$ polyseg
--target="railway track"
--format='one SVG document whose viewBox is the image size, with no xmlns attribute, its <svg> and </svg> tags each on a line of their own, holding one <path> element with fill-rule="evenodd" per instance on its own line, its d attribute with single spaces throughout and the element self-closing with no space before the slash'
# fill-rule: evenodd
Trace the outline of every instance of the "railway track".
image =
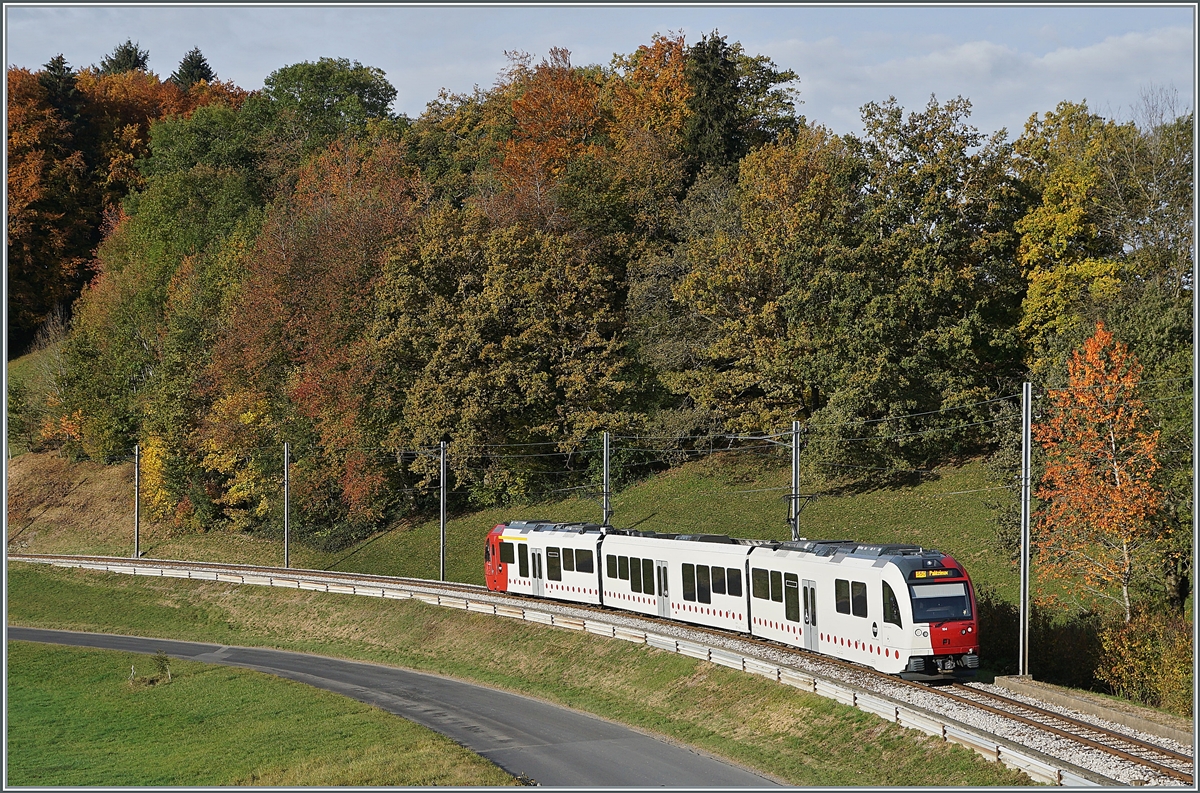
<svg viewBox="0 0 1200 793">
<path fill-rule="evenodd" d="M 495 602 L 548 605 L 690 631 L 725 642 L 734 641 L 765 649 L 805 662 L 815 662 L 888 685 L 930 693 L 961 706 L 982 711 L 1111 756 L 1184 784 L 1193 785 L 1193 757 L 1089 722 L 961 684 L 929 685 L 901 679 L 855 664 L 764 639 L 652 616 L 585 604 L 557 602 L 524 595 L 492 592 L 483 586 L 412 578 L 331 571 L 286 569 L 267 566 L 150 559 L 129 560 L 110 557 L 25 554 L 9 554 L 9 560 L 77 566 L 129 567 L 133 573 L 139 567 L 178 571 L 190 577 L 196 572 L 209 580 L 229 580 L 304 588 L 320 587 L 329 591 L 355 591 L 355 587 L 380 588 L 380 595 L 387 597 L 386 590 L 399 588 L 428 592 L 451 592 Z"/>
<path fill-rule="evenodd" d="M 1143 767 L 1189 785 L 1194 784 L 1193 757 L 1090 722 L 1077 719 L 1014 699 L 957 683 L 931 685 L 900 679 L 843 660 L 820 655 L 820 661 L 865 676 L 884 680 L 894 685 L 905 686 L 933 693 L 960 704 L 981 709 L 1000 717 L 1044 731 Z M 757 638 L 739 636 L 740 640 L 794 654 L 798 657 L 813 657 L 808 651 Z M 706 634 L 727 635 L 723 632 L 700 626 L 688 626 Z"/>
<path fill-rule="evenodd" d="M 1193 780 L 1193 758 L 1188 755 L 1094 724 L 1008 697 L 955 683 L 947 687 L 952 691 L 938 690 L 941 695 L 982 708 L 992 713 L 1039 728 L 1140 765 L 1175 779 L 1191 784 Z"/>
</svg>

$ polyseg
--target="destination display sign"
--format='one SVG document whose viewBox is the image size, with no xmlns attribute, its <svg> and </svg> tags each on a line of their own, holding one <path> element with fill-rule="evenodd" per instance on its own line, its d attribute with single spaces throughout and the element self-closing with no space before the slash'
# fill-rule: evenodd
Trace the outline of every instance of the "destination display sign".
<svg viewBox="0 0 1200 793">
<path fill-rule="evenodd" d="M 923 569 L 913 571 L 909 576 L 914 579 L 930 579 L 957 577 L 961 574 L 955 569 Z"/>
</svg>

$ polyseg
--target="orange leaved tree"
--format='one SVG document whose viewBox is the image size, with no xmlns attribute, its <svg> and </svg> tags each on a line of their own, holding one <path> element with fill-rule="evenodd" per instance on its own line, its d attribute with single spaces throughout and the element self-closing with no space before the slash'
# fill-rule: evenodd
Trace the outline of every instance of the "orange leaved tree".
<svg viewBox="0 0 1200 793">
<path fill-rule="evenodd" d="M 1098 322 L 1095 334 L 1073 353 L 1068 365 L 1069 388 L 1050 390 L 1045 422 L 1033 425 L 1033 436 L 1043 447 L 1046 458 L 1045 470 L 1036 494 L 1043 504 L 1038 513 L 1034 538 L 1042 575 L 1065 582 L 1082 601 L 1115 603 L 1123 609 L 1126 623 L 1133 617 L 1130 591 L 1140 552 L 1152 539 L 1151 519 L 1163 496 L 1150 480 L 1159 466 L 1156 455 L 1159 433 L 1141 428 L 1147 412 L 1137 394 L 1142 369 L 1135 356 Z"/>
</svg>

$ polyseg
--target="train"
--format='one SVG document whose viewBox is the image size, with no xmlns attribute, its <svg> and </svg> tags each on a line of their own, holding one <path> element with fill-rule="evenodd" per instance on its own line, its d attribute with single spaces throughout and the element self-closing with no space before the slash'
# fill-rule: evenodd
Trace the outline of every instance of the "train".
<svg viewBox="0 0 1200 793">
<path fill-rule="evenodd" d="M 947 554 L 912 544 L 866 544 L 844 540 L 763 541 L 712 534 L 672 534 L 613 528 L 607 525 L 529 520 L 495 524 L 485 543 L 485 578 L 488 589 L 572 603 L 589 604 L 745 634 L 860 664 L 913 681 L 944 682 L 975 678 L 979 664 L 979 636 L 973 584 L 965 568 Z"/>
</svg>

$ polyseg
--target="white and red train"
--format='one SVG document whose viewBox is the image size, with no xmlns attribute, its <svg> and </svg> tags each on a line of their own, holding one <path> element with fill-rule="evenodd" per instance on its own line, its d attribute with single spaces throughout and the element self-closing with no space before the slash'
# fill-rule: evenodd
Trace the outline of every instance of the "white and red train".
<svg viewBox="0 0 1200 793">
<path fill-rule="evenodd" d="M 969 576 L 957 561 L 937 551 L 906 545 L 871 545 L 845 541 L 758 541 L 706 534 L 678 535 L 622 530 L 586 523 L 565 524 L 542 521 L 515 521 L 495 526 L 485 541 L 485 575 L 488 589 L 572 602 L 593 604 L 753 635 L 861 664 L 911 680 L 943 680 L 973 677 L 978 666 L 978 629 L 973 589 Z"/>
</svg>

